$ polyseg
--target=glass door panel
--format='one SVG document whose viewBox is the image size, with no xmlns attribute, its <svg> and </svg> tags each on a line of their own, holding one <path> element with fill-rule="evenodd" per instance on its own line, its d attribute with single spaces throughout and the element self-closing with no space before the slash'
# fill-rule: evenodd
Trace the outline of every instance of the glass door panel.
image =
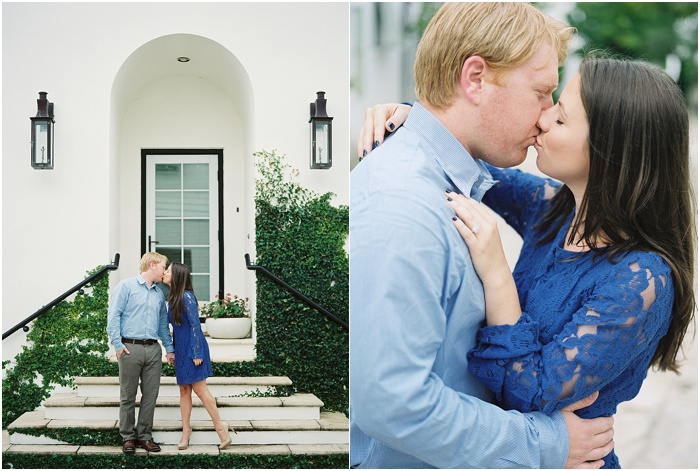
<svg viewBox="0 0 700 471">
<path fill-rule="evenodd" d="M 167 256 L 170 262 L 179 262 L 188 265 L 191 270 L 195 294 L 200 302 L 212 300 L 218 291 L 219 280 L 218 253 L 218 212 L 217 155 L 147 155 L 146 232 L 157 245 L 152 249 Z"/>
</svg>

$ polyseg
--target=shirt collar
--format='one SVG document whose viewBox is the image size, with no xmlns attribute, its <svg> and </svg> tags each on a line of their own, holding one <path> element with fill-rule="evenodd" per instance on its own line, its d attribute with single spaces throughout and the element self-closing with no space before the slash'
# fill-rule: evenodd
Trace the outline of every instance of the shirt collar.
<svg viewBox="0 0 700 471">
<path fill-rule="evenodd" d="M 415 102 L 404 126 L 422 138 L 431 148 L 437 162 L 459 192 L 480 201 L 484 194 L 495 182 L 481 160 L 475 160 L 455 137 L 439 120 L 420 104 Z"/>
<path fill-rule="evenodd" d="M 156 283 L 152 283 L 150 287 L 148 286 L 146 281 L 144 277 L 139 273 L 136 277 L 137 280 L 139 284 L 143 285 L 148 289 L 151 289 L 155 287 L 156 285 Z"/>
</svg>

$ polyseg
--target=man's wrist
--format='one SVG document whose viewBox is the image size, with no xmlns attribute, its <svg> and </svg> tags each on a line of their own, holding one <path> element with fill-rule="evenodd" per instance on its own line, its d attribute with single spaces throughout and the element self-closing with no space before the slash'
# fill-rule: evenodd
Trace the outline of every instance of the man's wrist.
<svg viewBox="0 0 700 471">
<path fill-rule="evenodd" d="M 569 435 L 567 426 L 560 411 L 556 411 L 548 415 L 540 412 L 527 413 L 523 414 L 530 419 L 538 432 L 540 449 L 540 469 L 564 469 L 567 460 L 569 449 Z"/>
</svg>

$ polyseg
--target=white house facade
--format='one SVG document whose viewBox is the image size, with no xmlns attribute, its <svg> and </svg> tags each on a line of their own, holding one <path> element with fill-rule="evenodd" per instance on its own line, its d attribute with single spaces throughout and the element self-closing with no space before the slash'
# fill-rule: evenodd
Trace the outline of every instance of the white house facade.
<svg viewBox="0 0 700 471">
<path fill-rule="evenodd" d="M 286 162 L 300 171 L 297 181 L 318 193 L 334 192 L 333 205 L 348 204 L 349 27 L 347 3 L 2 3 L 2 313 L 3 333 L 83 279 L 90 268 L 113 261 L 115 253 L 121 254 L 120 268 L 110 274 L 110 286 L 137 273 L 139 259 L 145 251 L 156 250 L 176 259 L 180 255 L 192 268 L 198 297 L 203 301 L 222 291 L 255 298 L 255 274 L 245 268 L 244 254 L 255 260 L 254 152 L 265 150 L 286 154 Z M 326 94 L 328 115 L 333 117 L 332 151 L 335 157 L 331 169 L 309 169 L 309 105 L 321 90 Z M 30 165 L 30 118 L 35 116 L 40 91 L 54 106 L 54 168 L 39 171 Z M 3 361 L 15 357 L 26 338 L 21 330 L 3 341 Z"/>
</svg>

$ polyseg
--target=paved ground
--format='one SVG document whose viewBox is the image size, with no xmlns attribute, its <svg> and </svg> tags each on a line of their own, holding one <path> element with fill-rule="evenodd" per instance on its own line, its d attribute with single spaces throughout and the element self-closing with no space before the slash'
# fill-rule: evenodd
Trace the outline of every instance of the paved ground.
<svg viewBox="0 0 700 471">
<path fill-rule="evenodd" d="M 698 469 L 698 359 L 697 338 L 693 338 L 686 351 L 687 359 L 682 368 L 680 376 L 670 373 L 650 372 L 638 396 L 631 401 L 620 405 L 618 413 L 615 417 L 615 432 L 616 450 L 623 468 L 633 468 Z"/>
</svg>

